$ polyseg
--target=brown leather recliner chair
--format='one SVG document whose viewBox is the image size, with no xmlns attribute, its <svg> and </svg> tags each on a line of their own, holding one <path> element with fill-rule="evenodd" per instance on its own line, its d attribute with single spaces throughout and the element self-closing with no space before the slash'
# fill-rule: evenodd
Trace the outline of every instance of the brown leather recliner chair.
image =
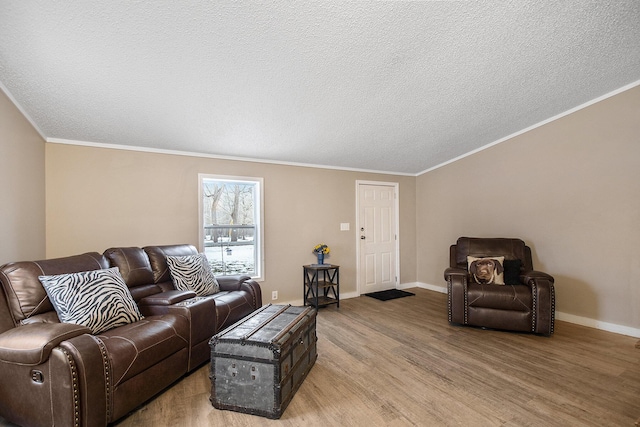
<svg viewBox="0 0 640 427">
<path fill-rule="evenodd" d="M 531 251 L 522 240 L 506 238 L 477 238 L 461 237 L 450 248 L 450 267 L 445 270 L 444 275 L 448 288 L 448 319 L 451 324 L 471 325 L 496 329 L 537 333 L 549 336 L 554 333 L 555 303 L 554 278 L 548 274 L 533 270 Z M 467 257 L 483 258 L 504 257 L 503 266 L 496 265 L 496 273 L 501 272 L 504 277 L 504 285 L 484 283 L 488 280 L 472 266 L 473 272 L 469 271 L 469 261 Z"/>
</svg>

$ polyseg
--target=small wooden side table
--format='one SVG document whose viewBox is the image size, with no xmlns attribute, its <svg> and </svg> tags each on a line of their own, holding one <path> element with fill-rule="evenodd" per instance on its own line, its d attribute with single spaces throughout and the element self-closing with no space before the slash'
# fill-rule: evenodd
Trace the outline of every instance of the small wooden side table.
<svg viewBox="0 0 640 427">
<path fill-rule="evenodd" d="M 303 275 L 304 287 L 303 294 L 304 306 L 309 305 L 317 308 L 329 305 L 334 304 L 339 308 L 339 266 L 331 264 L 312 264 L 303 266 Z"/>
</svg>

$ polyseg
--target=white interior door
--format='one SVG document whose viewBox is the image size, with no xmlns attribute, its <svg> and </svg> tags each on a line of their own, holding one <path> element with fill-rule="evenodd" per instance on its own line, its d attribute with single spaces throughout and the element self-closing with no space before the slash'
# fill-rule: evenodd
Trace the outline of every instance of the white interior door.
<svg viewBox="0 0 640 427">
<path fill-rule="evenodd" d="M 360 294 L 396 288 L 397 282 L 397 184 L 358 183 L 358 229 L 359 247 L 358 288 Z"/>
</svg>

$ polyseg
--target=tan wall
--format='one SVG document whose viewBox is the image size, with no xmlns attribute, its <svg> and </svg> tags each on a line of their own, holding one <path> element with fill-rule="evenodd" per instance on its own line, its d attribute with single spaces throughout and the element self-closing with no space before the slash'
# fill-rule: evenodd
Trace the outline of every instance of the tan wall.
<svg viewBox="0 0 640 427">
<path fill-rule="evenodd" d="M 60 256 L 118 246 L 186 242 L 197 244 L 197 173 L 208 173 L 264 177 L 265 182 L 266 260 L 265 303 L 272 290 L 280 290 L 280 301 L 301 299 L 301 265 L 314 261 L 309 247 L 320 241 L 330 243 L 333 253 L 329 261 L 341 264 L 343 292 L 355 292 L 355 183 L 356 179 L 400 182 L 401 282 L 444 286 L 442 272 L 448 264 L 448 247 L 459 236 L 514 236 L 523 238 L 533 249 L 535 266 L 556 276 L 559 312 L 640 329 L 640 289 L 634 281 L 640 272 L 640 201 L 638 189 L 640 180 L 640 88 L 636 87 L 503 143 L 416 178 L 234 161 L 45 143 L 5 95 L 0 92 L 0 189 L 4 207 L 0 211 L 0 262 Z M 339 222 L 351 222 L 351 232 L 339 232 Z"/>
<path fill-rule="evenodd" d="M 443 271 L 448 265 L 448 248 L 460 236 L 487 236 L 520 237 L 532 247 L 535 267 L 556 277 L 557 311 L 567 314 L 633 328 L 640 328 L 640 223 L 640 87 L 636 87 L 488 149 L 422 175 L 417 180 L 418 281 L 444 287 Z"/>
<path fill-rule="evenodd" d="M 332 251 L 329 262 L 340 265 L 341 289 L 342 293 L 356 293 L 356 235 L 355 180 L 400 182 L 401 254 L 401 282 L 415 282 L 415 177 L 407 177 L 258 163 L 48 143 L 46 147 L 47 182 L 47 257 L 70 255 L 86 251 L 103 251 L 112 246 L 137 246 L 180 243 L 198 244 L 198 173 L 259 177 L 264 177 L 265 247 L 265 280 L 262 284 L 265 303 L 270 302 L 271 290 L 279 290 L 279 302 L 302 300 L 302 264 L 314 263 L 313 246 L 321 242 L 327 243 Z M 343 222 L 351 223 L 350 231 L 340 231 L 339 226 Z"/>
<path fill-rule="evenodd" d="M 0 89 L 0 265 L 12 261 L 41 259 L 45 257 L 45 209 L 44 140 L 25 118 L 8 97 Z"/>
</svg>

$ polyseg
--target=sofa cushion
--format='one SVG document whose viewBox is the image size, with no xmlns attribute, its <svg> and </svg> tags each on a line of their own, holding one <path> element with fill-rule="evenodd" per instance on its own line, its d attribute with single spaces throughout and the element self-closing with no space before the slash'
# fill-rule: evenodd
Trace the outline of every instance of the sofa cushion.
<svg viewBox="0 0 640 427">
<path fill-rule="evenodd" d="M 467 293 L 468 306 L 479 308 L 492 308 L 490 309 L 530 312 L 533 305 L 531 287 L 524 285 L 508 285 L 502 286 L 484 285 L 473 283 L 469 283 Z"/>
<path fill-rule="evenodd" d="M 112 371 L 112 383 L 115 387 L 143 372 L 181 350 L 188 348 L 189 332 L 189 321 L 183 316 L 171 314 L 146 317 L 141 321 L 106 331 L 97 336 L 103 342 L 110 359 L 110 364 Z M 184 373 L 188 363 L 184 363 Z"/>
<path fill-rule="evenodd" d="M 218 283 L 214 276 L 208 261 L 204 254 L 195 254 L 197 255 L 175 256 L 167 256 L 166 261 L 169 268 L 174 285 L 177 290 L 187 291 L 192 290 L 199 296 L 205 296 L 214 294 L 219 292 L 220 288 Z"/>
<path fill-rule="evenodd" d="M 109 260 L 110 267 L 118 267 L 119 271 L 128 287 L 135 301 L 139 301 L 147 296 L 162 292 L 162 289 L 154 283 L 154 274 L 148 257 L 146 253 L 142 248 L 136 247 L 113 247 L 108 249 L 104 252 L 104 256 Z"/>
<path fill-rule="evenodd" d="M 41 283 L 37 277 L 41 275 L 51 275 L 109 268 L 108 262 L 104 256 L 95 252 L 60 258 L 37 261 L 25 261 L 9 263 L 0 267 L 0 278 L 11 312 L 11 316 L 15 324 L 24 323 L 33 316 L 50 312 L 55 314 L 54 309 Z"/>
<path fill-rule="evenodd" d="M 143 249 L 136 247 L 116 247 L 107 249 L 104 253 L 105 257 L 109 260 L 111 266 L 118 267 L 119 271 L 128 287 L 130 288 L 138 286 L 152 284 L 154 281 L 153 273 L 148 256 Z"/>
<path fill-rule="evenodd" d="M 39 277 L 48 295 L 61 322 L 78 324 L 88 327 L 95 334 L 120 326 L 141 320 L 143 317 L 140 312 L 117 268 L 106 269 Z"/>
<path fill-rule="evenodd" d="M 484 284 L 504 285 L 504 269 L 503 264 L 504 260 L 504 256 L 494 257 L 480 257 L 468 256 L 467 259 L 469 273 L 475 283 Z"/>
<path fill-rule="evenodd" d="M 455 252 L 455 256 L 456 264 L 451 266 L 457 266 L 463 269 L 467 264 L 467 256 L 486 257 L 503 256 L 507 259 L 521 259 L 525 264 L 525 268 L 530 267 L 530 253 L 524 243 L 521 239 L 503 238 L 480 238 L 460 237 L 457 241 Z"/>
<path fill-rule="evenodd" d="M 193 245 L 185 244 L 178 244 L 176 245 L 148 246 L 143 248 L 148 257 L 153 273 L 154 279 L 154 283 L 158 284 L 166 282 L 171 282 L 171 276 L 166 261 L 166 256 L 177 256 L 194 255 L 198 253 L 197 249 Z"/>
</svg>

